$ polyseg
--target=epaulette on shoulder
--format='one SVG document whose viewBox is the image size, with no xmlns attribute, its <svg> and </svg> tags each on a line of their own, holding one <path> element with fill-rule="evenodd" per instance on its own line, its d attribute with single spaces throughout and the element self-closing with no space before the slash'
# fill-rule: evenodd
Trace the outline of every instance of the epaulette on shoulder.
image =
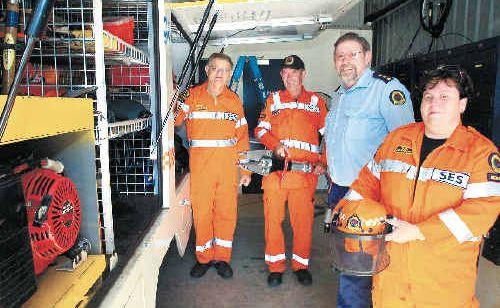
<svg viewBox="0 0 500 308">
<path fill-rule="evenodd" d="M 378 72 L 374 72 L 373 75 L 374 78 L 380 79 L 386 83 L 388 83 L 394 78 L 380 73 Z"/>
<path fill-rule="evenodd" d="M 481 140 L 481 142 L 487 143 L 493 145 L 494 145 L 493 141 L 488 138 L 481 133 L 475 128 L 471 126 L 467 126 L 467 132 L 471 134 L 472 135 L 474 140 Z"/>
</svg>

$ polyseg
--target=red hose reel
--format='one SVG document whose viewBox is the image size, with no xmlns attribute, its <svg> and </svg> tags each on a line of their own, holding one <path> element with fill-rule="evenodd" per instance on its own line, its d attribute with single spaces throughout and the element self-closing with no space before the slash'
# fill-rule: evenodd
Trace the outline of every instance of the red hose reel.
<svg viewBox="0 0 500 308">
<path fill-rule="evenodd" d="M 33 255 L 35 274 L 40 274 L 59 256 L 71 248 L 74 244 L 78 236 L 81 222 L 81 211 L 80 202 L 75 184 L 69 179 L 49 169 L 41 169 L 37 168 L 23 176 L 22 182 L 26 205 L 30 238 Z"/>
</svg>

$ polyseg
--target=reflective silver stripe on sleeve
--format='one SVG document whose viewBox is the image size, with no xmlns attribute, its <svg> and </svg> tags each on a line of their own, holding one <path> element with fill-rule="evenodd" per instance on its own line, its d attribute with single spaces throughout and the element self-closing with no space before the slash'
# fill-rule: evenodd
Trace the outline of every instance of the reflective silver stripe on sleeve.
<svg viewBox="0 0 500 308">
<path fill-rule="evenodd" d="M 380 179 L 380 172 L 393 172 L 397 173 L 406 174 L 407 179 L 414 179 L 416 176 L 416 167 L 407 163 L 396 160 L 383 160 L 378 164 L 372 159 L 367 165 L 367 167 L 377 179 Z"/>
<path fill-rule="evenodd" d="M 238 119 L 238 115 L 234 113 L 224 112 L 211 112 L 199 111 L 195 111 L 188 114 L 188 119 L 205 119 L 224 120 L 237 121 Z"/>
<path fill-rule="evenodd" d="M 260 121 L 258 125 L 258 127 L 261 127 L 267 129 L 267 130 L 271 130 L 271 123 L 267 121 Z"/>
<path fill-rule="evenodd" d="M 196 251 L 198 252 L 202 252 L 212 247 L 213 241 L 213 239 L 211 239 L 204 244 L 205 245 L 200 246 L 196 246 Z"/>
<path fill-rule="evenodd" d="M 363 198 L 359 193 L 352 189 L 349 189 L 349 190 L 345 196 L 343 197 L 347 200 L 354 201 L 363 200 Z"/>
<path fill-rule="evenodd" d="M 463 198 L 466 199 L 474 198 L 491 197 L 496 196 L 496 197 L 500 196 L 500 183 L 496 182 L 482 182 L 480 183 L 474 183 L 468 184 L 464 192 Z"/>
<path fill-rule="evenodd" d="M 474 237 L 472 232 L 459 216 L 453 209 L 449 209 L 437 214 L 441 220 L 455 237 L 460 244 L 466 241 L 471 241 L 475 242 L 480 240 L 480 237 Z"/>
<path fill-rule="evenodd" d="M 285 254 L 271 255 L 265 254 L 265 261 L 273 263 L 276 262 L 286 259 Z"/>
<path fill-rule="evenodd" d="M 412 165 L 396 160 L 382 160 L 380 163 L 380 172 L 393 172 L 407 174 L 407 178 L 412 178 L 414 179 L 416 175 L 416 167 Z"/>
<path fill-rule="evenodd" d="M 246 118 L 243 118 L 239 119 L 236 123 L 235 127 L 238 128 L 241 126 L 246 125 L 247 125 L 247 123 Z"/>
<path fill-rule="evenodd" d="M 189 142 L 189 146 L 192 147 L 229 147 L 234 146 L 237 142 L 237 138 L 232 138 L 234 139 L 220 140 L 190 140 Z"/>
<path fill-rule="evenodd" d="M 326 127 L 322 127 L 322 128 L 317 131 L 322 135 L 324 135 Z"/>
<path fill-rule="evenodd" d="M 263 135 L 267 133 L 269 131 L 265 129 L 260 130 L 257 134 L 257 138 L 261 139 Z"/>
<path fill-rule="evenodd" d="M 309 260 L 310 259 L 305 259 L 295 254 L 293 254 L 292 259 L 299 263 L 301 263 L 303 265 L 308 266 Z"/>
<path fill-rule="evenodd" d="M 319 146 L 311 144 L 310 143 L 298 140 L 290 139 L 283 139 L 285 140 L 280 140 L 280 143 L 288 147 L 293 148 L 304 150 L 314 153 L 319 153 Z"/>
<path fill-rule="evenodd" d="M 368 162 L 367 167 L 376 178 L 380 180 L 380 165 L 376 163 L 374 159 L 373 159 Z"/>
<path fill-rule="evenodd" d="M 232 246 L 232 241 L 225 240 L 217 238 L 215 238 L 215 245 L 221 246 L 222 247 L 231 248 Z"/>
</svg>

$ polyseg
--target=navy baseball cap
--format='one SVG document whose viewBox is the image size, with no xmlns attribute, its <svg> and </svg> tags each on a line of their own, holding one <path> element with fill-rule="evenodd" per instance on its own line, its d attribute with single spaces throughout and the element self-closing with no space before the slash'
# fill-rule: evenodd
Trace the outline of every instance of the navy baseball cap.
<svg viewBox="0 0 500 308">
<path fill-rule="evenodd" d="M 281 65 L 281 69 L 285 68 L 298 69 L 305 69 L 305 67 L 304 63 L 301 58 L 296 55 L 292 55 L 285 57 L 282 61 Z"/>
</svg>

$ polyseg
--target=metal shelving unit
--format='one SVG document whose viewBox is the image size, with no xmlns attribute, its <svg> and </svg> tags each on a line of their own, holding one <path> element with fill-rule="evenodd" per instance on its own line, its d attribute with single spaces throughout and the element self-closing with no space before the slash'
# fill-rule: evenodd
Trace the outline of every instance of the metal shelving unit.
<svg viewBox="0 0 500 308">
<path fill-rule="evenodd" d="M 150 131 L 153 117 L 146 117 L 139 119 L 134 117 L 133 119 L 110 123 L 108 127 L 110 162 L 110 184 L 114 195 L 152 195 L 154 191 L 153 170 L 153 163 L 149 158 Z M 125 100 L 133 102 L 137 106 L 150 110 L 151 105 L 152 89 L 150 85 L 150 78 L 149 57 L 142 58 L 142 63 L 136 59 L 128 62 L 128 58 L 121 57 L 118 62 L 112 57 L 106 57 L 105 67 L 107 80 L 107 99 L 121 101 Z M 103 18 L 132 18 L 134 23 L 134 49 L 130 49 L 138 52 L 139 55 L 146 55 L 149 50 L 149 43 L 151 19 L 148 9 L 149 4 L 145 1 L 116 1 L 103 3 Z M 132 113 L 138 113 L 137 107 Z"/>
<path fill-rule="evenodd" d="M 56 0 L 46 33 L 36 45 L 20 86 L 19 95 L 54 97 L 85 97 L 93 100 L 94 117 L 96 181 L 102 253 L 113 254 L 115 247 L 114 242 L 112 204 L 112 196 L 120 194 L 139 194 L 146 195 L 154 193 L 153 163 L 149 160 L 150 128 L 154 119 L 153 114 L 137 116 L 132 113 L 131 117 L 126 119 L 118 118 L 112 120 L 110 113 L 110 101 L 121 100 L 131 101 L 131 106 L 149 111 L 151 104 L 152 90 L 149 84 L 151 74 L 149 57 L 150 49 L 148 45 L 152 36 L 150 27 L 152 15 L 151 2 L 145 1 L 58 0 Z M 133 33 L 133 42 L 123 39 L 118 32 L 125 29 L 105 30 L 107 20 L 121 17 L 129 18 L 134 22 L 128 24 L 128 34 Z M 25 29 L 35 3 L 35 0 L 20 0 L 20 22 L 19 29 Z M 21 54 L 26 42 L 21 30 L 18 35 L 17 54 Z"/>
</svg>

